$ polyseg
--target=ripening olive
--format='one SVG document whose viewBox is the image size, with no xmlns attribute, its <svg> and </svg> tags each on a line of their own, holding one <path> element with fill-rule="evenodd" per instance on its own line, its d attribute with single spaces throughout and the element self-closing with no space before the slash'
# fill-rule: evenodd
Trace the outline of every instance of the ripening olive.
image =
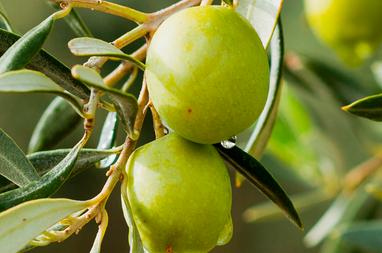
<svg viewBox="0 0 382 253">
<path fill-rule="evenodd" d="M 225 244 L 230 240 L 232 233 L 231 208 L 231 187 L 228 172 L 222 159 L 213 146 L 194 143 L 174 134 L 170 134 L 143 146 L 135 151 L 131 156 L 126 167 L 127 179 L 127 194 L 131 207 L 132 214 L 145 248 L 150 253 L 206 253 L 217 245 Z"/>
<path fill-rule="evenodd" d="M 382 41 L 382 30 L 380 26 L 382 22 L 382 0 L 305 0 L 305 12 L 310 25 L 317 36 L 330 47 L 334 49 L 340 58 L 349 65 L 359 65 L 362 61 L 373 53 Z"/>
<path fill-rule="evenodd" d="M 168 127 L 181 136 L 195 142 L 206 144 L 216 143 L 229 138 L 248 128 L 256 120 L 263 109 L 267 97 L 269 77 L 269 66 L 267 56 L 258 35 L 250 23 L 233 10 L 229 8 L 220 6 L 200 6 L 183 10 L 173 15 L 163 22 L 154 35 L 147 53 L 146 66 L 146 78 L 151 99 L 159 114 Z"/>
</svg>

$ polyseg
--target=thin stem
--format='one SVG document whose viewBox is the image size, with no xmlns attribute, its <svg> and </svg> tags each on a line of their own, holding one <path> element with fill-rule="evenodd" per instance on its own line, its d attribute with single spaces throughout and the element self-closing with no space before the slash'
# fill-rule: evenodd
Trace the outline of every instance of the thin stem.
<svg viewBox="0 0 382 253">
<path fill-rule="evenodd" d="M 72 5 L 68 3 L 69 4 L 64 5 L 64 8 L 63 9 L 56 12 L 52 14 L 53 19 L 55 19 L 55 20 L 63 18 L 67 16 L 71 11 L 73 6 Z"/>
<path fill-rule="evenodd" d="M 129 7 L 120 5 L 106 1 L 100 0 L 53 0 L 56 2 L 66 3 L 72 5 L 72 7 L 86 8 L 113 15 L 121 17 L 138 23 L 143 23 L 147 21 L 148 15 L 145 13 L 141 12 Z"/>
<path fill-rule="evenodd" d="M 123 86 L 122 89 L 123 92 L 127 92 L 129 90 L 136 80 L 138 76 L 138 68 L 136 67 L 134 67 L 129 77 Z"/>
<path fill-rule="evenodd" d="M 148 30 L 147 26 L 145 25 L 140 25 L 136 27 L 123 35 L 111 43 L 114 45 L 114 46 L 120 49 L 123 48 L 133 42 L 147 34 Z"/>
<path fill-rule="evenodd" d="M 165 129 L 166 129 L 161 120 L 159 115 L 157 111 L 151 102 L 150 101 L 149 105 L 152 115 L 154 127 L 154 130 L 156 139 L 163 137 L 165 134 Z"/>
<path fill-rule="evenodd" d="M 126 61 L 124 61 L 112 72 L 107 76 L 104 79 L 104 84 L 110 87 L 112 86 L 119 81 L 134 68 L 134 64 L 130 62 Z M 133 57 L 139 60 L 143 60 L 145 58 L 147 50 L 147 43 L 140 48 L 132 54 Z"/>
<path fill-rule="evenodd" d="M 88 210 L 78 217 L 70 217 L 70 219 L 64 220 L 63 223 L 69 222 L 69 226 L 62 231 L 48 231 L 44 233 L 45 237 L 47 240 L 40 243 L 46 245 L 52 242 L 61 242 L 80 230 L 84 226 L 93 219 L 99 217 L 104 211 L 105 204 L 119 180 L 121 180 L 123 176 L 123 171 L 129 157 L 134 150 L 136 145 L 136 142 L 127 137 L 123 146 L 123 149 L 116 163 L 112 165 L 107 174 L 108 178 L 100 193 L 92 199 L 87 201 Z M 140 95 L 138 99 L 138 112 L 135 127 L 140 130 L 142 126 L 145 115 L 144 108 L 146 107 L 148 99 L 148 94 L 145 82 L 142 86 Z M 78 145 L 84 145 L 86 140 L 88 139 L 86 132 L 83 138 Z M 33 242 L 37 245 L 38 241 Z"/>
<path fill-rule="evenodd" d="M 175 13 L 181 10 L 200 4 L 201 0 L 182 0 L 168 7 L 153 13 L 149 14 L 148 15 L 148 20 L 151 22 L 146 22 L 146 23 L 150 28 L 151 31 L 155 31 L 162 22 L 170 16 Z"/>
<path fill-rule="evenodd" d="M 112 42 L 113 45 L 120 49 L 126 46 L 145 35 L 147 33 L 148 29 L 145 25 L 141 25 L 121 36 Z M 91 57 L 84 65 L 91 68 L 95 69 L 99 71 L 108 60 L 110 58 L 106 57 Z M 136 54 L 132 53 L 132 57 L 139 60 L 143 60 L 144 57 L 138 57 L 140 56 L 139 49 Z M 108 81 L 106 79 L 105 82 L 107 86 Z"/>
<path fill-rule="evenodd" d="M 356 167 L 348 172 L 344 180 L 344 187 L 345 191 L 352 191 L 362 184 L 364 182 L 379 169 L 382 168 L 382 152 L 380 152 L 373 157 Z"/>
<path fill-rule="evenodd" d="M 200 6 L 204 6 L 211 5 L 213 2 L 213 0 L 202 0 L 201 4 L 200 5 Z"/>
</svg>

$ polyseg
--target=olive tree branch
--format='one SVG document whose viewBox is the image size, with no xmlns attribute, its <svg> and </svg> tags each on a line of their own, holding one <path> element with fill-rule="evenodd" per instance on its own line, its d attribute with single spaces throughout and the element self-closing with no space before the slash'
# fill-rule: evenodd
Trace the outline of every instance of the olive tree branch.
<svg viewBox="0 0 382 253">
<path fill-rule="evenodd" d="M 153 13 L 148 14 L 148 20 L 146 24 L 150 29 L 150 31 L 154 32 L 159 26 L 163 21 L 173 14 L 181 10 L 200 4 L 201 0 L 182 0 L 168 7 Z"/>
<path fill-rule="evenodd" d="M 148 105 L 150 109 L 151 110 L 154 127 L 154 130 L 156 139 L 163 137 L 165 135 L 165 131 L 166 129 L 162 122 L 158 113 L 151 101 L 150 101 Z"/>
<path fill-rule="evenodd" d="M 106 1 L 100 0 L 51 0 L 54 2 L 62 4 L 69 4 L 73 7 L 82 8 L 86 8 L 113 15 L 117 16 L 139 23 L 144 23 L 147 19 L 147 14 L 126 6 L 124 6 Z"/>
<path fill-rule="evenodd" d="M 105 205 L 110 195 L 118 182 L 123 179 L 123 171 L 129 157 L 134 150 L 137 142 L 127 137 L 120 155 L 116 163 L 112 165 L 106 174 L 108 178 L 100 193 L 92 199 L 88 200 L 87 203 L 88 208 L 78 216 L 71 216 L 61 221 L 59 225 L 66 227 L 62 230 L 53 230 L 44 232 L 41 236 L 31 242 L 31 245 L 36 246 L 45 246 L 53 242 L 61 242 L 65 240 L 75 233 L 78 233 L 82 228 L 84 226 L 92 220 L 95 219 L 99 225 L 100 233 L 104 232 L 107 227 L 107 216 L 105 216 Z M 148 94 L 145 82 L 142 87 L 138 101 L 138 113 L 135 124 L 135 128 L 140 130 L 141 128 L 146 114 L 144 110 L 148 102 Z M 84 145 L 84 140 L 88 139 L 84 136 L 82 142 L 81 140 L 80 145 Z"/>
<path fill-rule="evenodd" d="M 104 83 L 108 86 L 112 86 L 119 81 L 134 68 L 134 64 L 128 61 L 123 61 L 121 64 L 108 75 L 104 78 Z M 143 60 L 145 58 L 147 50 L 147 44 L 145 44 L 132 54 L 133 57 L 139 60 Z"/>
<path fill-rule="evenodd" d="M 344 181 L 344 190 L 348 192 L 350 192 L 357 188 L 371 176 L 375 174 L 381 167 L 382 169 L 382 152 L 379 152 L 374 156 L 369 159 L 351 170 L 346 174 Z"/>
<path fill-rule="evenodd" d="M 213 2 L 213 0 L 202 0 L 200 6 L 204 6 L 211 5 Z"/>
<path fill-rule="evenodd" d="M 100 225 L 100 233 L 105 232 L 107 225 L 107 221 L 102 222 L 105 212 L 105 205 L 110 195 L 118 182 L 123 179 L 125 166 L 129 157 L 136 147 L 137 140 L 133 140 L 127 136 L 119 157 L 116 163 L 111 166 L 107 173 L 108 178 L 100 193 L 92 199 L 87 201 L 88 207 L 83 213 L 78 216 L 69 218 L 62 221 L 66 225 L 65 229 L 58 231 L 48 231 L 44 233 L 45 238 L 48 238 L 49 243 L 54 241 L 59 242 L 65 240 L 74 233 L 78 233 L 82 227 L 95 218 Z M 150 31 L 155 31 L 161 22 L 176 11 L 198 4 L 201 0 L 184 0 L 161 11 L 149 15 L 146 23 L 141 25 L 117 39 L 113 43 L 116 47 L 121 48 L 127 45 L 133 41 L 143 36 Z M 150 107 L 156 121 L 156 136 L 164 135 L 164 128 L 155 109 L 149 105 L 149 95 L 145 78 L 144 78 L 140 94 L 138 98 L 138 110 L 134 126 L 135 131 L 140 133 L 147 111 L 147 107 Z M 94 127 L 95 114 L 100 97 L 102 93 L 96 89 L 92 88 L 90 97 L 88 102 L 84 107 L 84 111 L 87 116 L 84 123 L 85 134 L 79 144 L 84 146 L 90 137 Z M 129 62 L 123 62 L 120 66 L 103 79 L 107 86 L 111 86 L 117 82 L 130 71 L 134 68 L 133 64 Z M 90 67 L 99 71 L 109 58 L 105 57 L 92 57 L 83 65 Z M 68 0 L 64 1 L 75 7 L 88 7 L 95 4 L 94 0 Z M 132 55 L 140 59 L 144 59 L 147 48 L 147 44 L 145 44 Z M 98 6 L 103 6 L 95 9 L 105 11 L 110 11 L 110 9 L 104 9 L 103 1 L 97 1 Z M 112 9 L 113 13 L 117 8 Z"/>
</svg>

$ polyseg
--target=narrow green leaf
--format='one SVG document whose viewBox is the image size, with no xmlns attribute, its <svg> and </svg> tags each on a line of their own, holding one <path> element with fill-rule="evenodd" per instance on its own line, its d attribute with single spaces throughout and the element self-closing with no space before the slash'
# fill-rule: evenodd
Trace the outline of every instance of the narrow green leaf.
<svg viewBox="0 0 382 253">
<path fill-rule="evenodd" d="M 226 3 L 228 5 L 232 6 L 233 4 L 233 0 L 223 0 L 225 4 Z"/>
<path fill-rule="evenodd" d="M 93 69 L 86 67 L 82 65 L 75 65 L 72 69 L 72 73 L 73 77 L 83 82 L 91 87 L 96 87 L 102 90 L 107 90 L 109 89 L 104 83 L 102 78 L 98 72 Z"/>
<path fill-rule="evenodd" d="M 271 200 L 283 210 L 289 219 L 300 228 L 303 228 L 303 225 L 296 210 L 291 201 L 285 192 L 272 176 L 256 159 L 237 147 L 233 147 L 232 149 L 226 149 L 219 144 L 214 145 L 227 163 L 240 173 L 263 193 Z"/>
<path fill-rule="evenodd" d="M 42 176 L 53 168 L 62 160 L 67 156 L 71 149 L 59 149 L 57 150 L 43 151 L 34 153 L 27 155 L 28 159 L 36 169 L 37 173 Z M 99 162 L 104 159 L 115 156 L 115 152 L 111 150 L 84 149 L 81 149 L 72 172 L 71 177 L 72 177 L 84 171 L 97 168 Z M 3 178 L 0 178 L 0 193 L 15 187 L 14 184 L 7 181 Z"/>
<path fill-rule="evenodd" d="M 246 145 L 245 151 L 257 158 L 261 157 L 264 151 L 269 139 L 271 135 L 274 124 L 277 117 L 278 106 L 280 101 L 282 84 L 282 70 L 284 55 L 284 43 L 282 31 L 281 22 L 279 22 L 272 39 L 271 44 L 271 59 L 270 82 L 270 86 L 267 101 L 264 109 L 259 118 L 257 122 L 254 130 Z"/>
<path fill-rule="evenodd" d="M 64 138 L 68 134 L 73 131 L 76 127 L 81 121 L 81 118 L 68 102 L 60 97 L 56 97 L 50 104 L 43 113 L 34 130 L 28 147 L 28 153 L 31 153 L 51 148 Z"/>
<path fill-rule="evenodd" d="M 67 67 L 45 51 L 41 49 L 31 60 L 26 66 L 26 68 L 35 70 L 43 73 L 46 75 L 66 90 L 75 95 L 85 99 L 89 97 L 89 89 L 83 84 L 72 77 L 70 71 Z M 4 54 L 9 48 L 17 42 L 20 38 L 19 36 L 1 29 L 0 30 L 0 54 Z"/>
<path fill-rule="evenodd" d="M 304 240 L 304 241 L 309 247 L 313 247 L 322 241 L 340 222 L 343 214 L 348 207 L 352 199 L 341 196 L 337 198 L 326 212 L 320 219 L 313 228 L 309 231 Z"/>
<path fill-rule="evenodd" d="M 365 144 L 372 136 L 372 131 L 365 131 L 365 127 L 359 119 L 350 117 L 340 110 L 338 110 L 341 104 L 332 93 L 323 79 L 304 65 L 299 56 L 291 54 L 285 62 L 284 77 L 297 96 L 299 100 L 309 112 L 311 120 L 313 121 L 315 130 L 320 136 L 316 135 L 316 140 L 307 144 L 316 146 L 316 143 L 320 145 L 319 157 L 324 158 L 332 165 L 326 166 L 324 171 L 321 165 L 322 175 L 329 182 L 334 182 L 341 179 L 342 174 L 353 165 L 362 161 L 368 156 Z M 301 140 L 301 134 L 296 133 Z M 327 155 L 322 156 L 323 153 Z"/>
<path fill-rule="evenodd" d="M 137 100 L 133 95 L 122 92 L 119 90 L 111 88 L 105 86 L 101 77 L 95 70 L 86 67 L 81 65 L 77 65 L 72 68 L 72 75 L 79 80 L 85 83 L 89 86 L 103 91 L 107 93 L 112 100 L 115 106 L 121 121 L 125 128 L 125 130 L 133 140 L 135 136 L 134 131 L 134 124 L 138 108 Z"/>
<path fill-rule="evenodd" d="M 380 88 L 381 86 L 382 88 L 382 61 L 380 60 L 376 60 L 371 64 L 371 68 L 374 78 L 377 82 Z"/>
<path fill-rule="evenodd" d="M 11 32 L 14 31 L 14 30 L 11 24 L 10 23 L 5 11 L 4 6 L 3 8 L 1 1 L 0 3 L 0 29 L 4 29 Z"/>
<path fill-rule="evenodd" d="M 121 190 L 121 195 L 122 207 L 125 220 L 129 228 L 129 232 L 128 239 L 129 243 L 130 253 L 144 253 L 145 251 L 137 228 L 131 211 L 131 207 L 126 193 L 127 186 L 126 185 L 126 180 L 122 183 Z"/>
<path fill-rule="evenodd" d="M 320 189 L 318 190 L 314 190 L 294 195 L 291 196 L 291 199 L 299 213 L 311 208 L 328 200 L 332 198 L 329 194 L 324 192 Z M 249 208 L 243 213 L 243 217 L 246 222 L 256 222 L 260 220 L 267 220 L 281 217 L 281 212 L 276 206 L 269 202 L 265 202 L 254 206 Z"/>
<path fill-rule="evenodd" d="M 32 181 L 39 180 L 40 177 L 33 166 L 28 160 L 22 151 L 12 139 L 0 128 L 0 175 L 5 177 L 12 182 L 19 186 L 25 186 L 32 182 Z"/>
<path fill-rule="evenodd" d="M 51 80 L 43 74 L 35 71 L 29 70 L 18 70 L 14 71 L 10 71 L 0 75 L 0 91 L 3 92 L 13 93 L 30 92 L 42 92 L 59 93 L 65 91 L 61 87 L 57 85 Z"/>
<path fill-rule="evenodd" d="M 342 107 L 343 110 L 358 116 L 360 117 L 367 118 L 374 121 L 382 121 L 382 94 L 378 94 L 378 95 L 369 96 L 358 100 L 349 105 Z"/>
<path fill-rule="evenodd" d="M 361 97 L 365 96 L 376 90 L 365 85 L 352 73 L 346 72 L 342 70 L 334 65 L 322 60 L 323 59 L 317 59 L 305 56 L 301 56 L 302 63 L 305 67 L 311 71 L 318 77 L 322 80 L 324 85 L 330 90 L 332 95 L 342 104 L 347 104 Z"/>
<path fill-rule="evenodd" d="M 66 16 L 65 16 L 64 20 L 69 26 L 76 36 L 83 37 L 93 37 L 93 36 L 89 28 L 88 28 L 79 14 L 76 10 L 72 9 L 70 13 Z M 52 2 L 48 0 L 47 3 L 56 10 L 61 10 L 60 4 L 58 3 Z"/>
<path fill-rule="evenodd" d="M 45 93 L 49 93 L 61 96 L 65 99 L 71 104 L 78 114 L 82 115 L 82 106 L 78 99 L 72 95 L 64 91 L 64 89 L 59 86 L 49 78 L 40 72 L 25 69 L 23 70 L 9 71 L 0 75 L 0 92 L 13 93 L 33 93 L 38 92 Z"/>
<path fill-rule="evenodd" d="M 276 26 L 283 4 L 283 0 L 241 0 L 237 8 L 237 11 L 246 18 L 247 18 L 254 27 L 258 34 L 263 44 L 264 48 L 267 48 L 272 37 L 273 32 Z"/>
<path fill-rule="evenodd" d="M 351 195 L 345 193 L 338 196 L 336 200 L 332 203 L 330 207 L 315 225 L 307 234 L 304 239 L 304 243 L 309 247 L 313 247 L 317 245 L 330 235 L 334 229 L 343 223 L 351 222 L 356 216 L 359 211 L 363 206 L 367 206 L 366 203 L 370 196 L 361 189 L 355 193 Z"/>
<path fill-rule="evenodd" d="M 115 112 L 109 112 L 105 120 L 101 133 L 97 148 L 102 150 L 105 149 L 109 149 L 115 146 L 118 128 L 118 114 Z M 100 167 L 103 168 L 109 167 L 111 165 L 115 162 L 117 155 L 113 155 L 105 159 L 100 162 Z"/>
<path fill-rule="evenodd" d="M 48 36 L 53 26 L 54 22 L 54 16 L 52 15 L 46 19 L 38 25 L 32 29 L 24 35 L 3 54 L 0 58 L 0 74 L 8 71 L 20 69 L 24 67 L 41 48 L 43 44 Z"/>
<path fill-rule="evenodd" d="M 68 199 L 40 199 L 21 204 L 4 212 L 0 213 L 0 239 L 0 247 L 2 252 L 7 253 L 15 253 L 21 250 L 33 239 L 53 225 L 71 214 L 85 209 L 87 206 L 86 202 L 70 200 Z"/>
<path fill-rule="evenodd" d="M 71 40 L 68 44 L 70 50 L 74 55 L 79 56 L 102 56 L 116 58 L 129 61 L 137 65 L 140 69 L 145 70 L 145 65 L 141 62 L 130 55 L 126 54 L 122 51 L 111 44 L 102 40 L 94 38 L 83 37 L 81 38 L 76 38 Z"/>
<path fill-rule="evenodd" d="M 347 243 L 359 248 L 377 253 L 382 251 L 382 220 L 373 220 L 375 221 L 351 223 L 353 224 L 347 226 L 340 232 L 339 237 Z"/>
<path fill-rule="evenodd" d="M 101 249 L 102 243 L 106 230 L 108 223 L 108 215 L 106 211 L 104 210 L 103 209 L 102 216 L 102 222 L 98 227 L 98 231 L 95 239 L 91 248 L 90 253 L 101 253 Z"/>
<path fill-rule="evenodd" d="M 39 174 L 42 175 L 49 171 L 53 168 L 70 153 L 71 149 L 57 149 L 59 150 L 54 150 L 38 152 L 28 155 L 27 157 L 35 167 Z M 111 150 L 85 149 L 81 149 L 81 150 L 75 163 L 72 174 L 75 175 L 85 170 L 89 169 L 96 168 L 96 163 L 103 159 L 115 154 L 115 152 Z"/>
<path fill-rule="evenodd" d="M 0 212 L 24 202 L 29 200 L 48 197 L 57 191 L 70 176 L 72 172 L 81 147 L 79 144 L 70 151 L 70 152 L 61 162 L 37 181 L 32 182 L 26 186 L 3 193 L 0 194 Z"/>
</svg>

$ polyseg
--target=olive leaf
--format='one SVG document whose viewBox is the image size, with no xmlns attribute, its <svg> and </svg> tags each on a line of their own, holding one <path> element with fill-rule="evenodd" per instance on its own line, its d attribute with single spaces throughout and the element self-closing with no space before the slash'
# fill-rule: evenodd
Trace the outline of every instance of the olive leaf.
<svg viewBox="0 0 382 253">
<path fill-rule="evenodd" d="M 102 243 L 108 224 L 108 215 L 106 211 L 104 210 L 103 209 L 102 216 L 102 220 L 100 225 L 99 226 L 97 234 L 92 246 L 90 253 L 101 253 L 101 249 Z"/>
<path fill-rule="evenodd" d="M 275 28 L 278 21 L 283 4 L 283 0 L 241 0 L 236 10 L 250 22 L 253 26 L 257 32 L 263 44 L 264 48 L 268 48 L 268 46 Z"/>
<path fill-rule="evenodd" d="M 291 199 L 295 207 L 300 213 L 315 206 L 324 202 L 332 198 L 331 194 L 324 192 L 320 189 L 316 190 L 313 190 L 289 196 Z M 263 220 L 263 221 L 277 218 L 281 217 L 281 213 L 274 204 L 269 202 L 265 202 L 257 205 L 255 205 L 249 208 L 243 213 L 243 217 L 246 222 L 253 222 Z"/>
<path fill-rule="evenodd" d="M 367 206 L 367 202 L 371 197 L 360 188 L 358 191 L 350 195 L 347 193 L 343 193 L 338 196 L 320 219 L 314 226 L 306 235 L 304 239 L 304 243 L 309 247 L 313 247 L 317 245 L 330 235 L 337 227 L 344 223 L 348 223 L 355 219 L 361 208 Z"/>
<path fill-rule="evenodd" d="M 70 50 L 74 55 L 79 56 L 102 56 L 115 58 L 129 61 L 133 63 L 142 70 L 145 70 L 145 65 L 141 62 L 130 55 L 126 54 L 122 51 L 111 44 L 102 40 L 94 38 L 83 37 L 81 38 L 76 38 L 69 41 L 68 45 Z"/>
<path fill-rule="evenodd" d="M 74 130 L 76 126 L 81 122 L 81 118 L 68 102 L 60 97 L 56 97 L 49 105 L 43 113 L 38 122 L 34 130 L 28 146 L 28 153 L 32 153 L 50 148 L 57 144 L 60 141 L 69 133 Z"/>
<path fill-rule="evenodd" d="M 282 84 L 282 69 L 284 57 L 284 41 L 281 21 L 280 19 L 273 35 L 270 46 L 270 82 L 267 100 L 263 110 L 258 119 L 250 136 L 245 133 L 242 134 L 245 138 L 246 145 L 244 150 L 253 156 L 259 158 L 262 156 L 265 149 L 271 136 L 272 132 L 277 116 L 281 96 Z M 236 174 L 236 186 L 240 186 L 244 180 L 244 177 L 237 173 Z M 239 141 L 242 136 L 239 135 Z"/>
<path fill-rule="evenodd" d="M 1 1 L 0 3 L 0 29 L 4 29 L 8 31 L 14 31 L 14 30 L 11 24 L 10 23 L 8 18 L 6 14 L 5 13 L 4 6 L 3 8 Z"/>
<path fill-rule="evenodd" d="M 61 96 L 69 102 L 73 107 L 79 115 L 83 115 L 82 110 L 82 106 L 78 99 L 69 93 L 65 92 L 64 89 L 59 86 L 54 82 L 42 73 L 35 71 L 25 69 L 23 70 L 9 71 L 0 75 L 0 92 L 13 93 L 33 93 L 38 92 L 45 93 L 49 93 Z"/>
<path fill-rule="evenodd" d="M 64 20 L 69 26 L 76 36 L 80 36 L 93 37 L 93 36 L 90 30 L 86 25 L 81 17 L 77 11 L 73 9 L 67 16 L 65 16 Z M 52 7 L 56 10 L 61 10 L 60 4 L 58 3 L 52 2 L 49 0 L 45 1 Z"/>
<path fill-rule="evenodd" d="M 102 129 L 97 147 L 97 149 L 108 149 L 112 148 L 115 144 L 117 135 L 118 125 L 118 116 L 116 112 L 109 112 L 106 118 Z M 113 164 L 116 159 L 117 155 L 113 155 L 101 161 L 99 166 L 102 168 L 108 167 Z"/>
<path fill-rule="evenodd" d="M 369 119 L 375 121 L 382 121 L 382 94 L 376 94 L 378 95 L 374 95 L 363 98 L 356 101 L 349 105 L 345 106 L 342 107 L 343 110 L 353 114 L 357 116 Z"/>
<path fill-rule="evenodd" d="M 233 0 L 223 0 L 225 4 L 226 3 L 228 5 L 232 6 L 233 4 Z"/>
<path fill-rule="evenodd" d="M 82 210 L 87 207 L 87 203 L 82 201 L 76 201 L 68 199 L 41 199 L 37 200 L 31 201 L 19 205 L 4 212 L 0 213 L 0 239 L 0 245 L 1 251 L 9 253 L 18 252 L 21 250 L 32 240 L 50 227 L 71 214 Z"/>
<path fill-rule="evenodd" d="M 0 175 L 5 177 L 12 182 L 19 186 L 25 186 L 34 181 L 40 178 L 37 172 L 33 166 L 30 162 L 26 157 L 22 151 L 12 139 L 0 128 Z"/>
<path fill-rule="evenodd" d="M 303 228 L 303 225 L 297 212 L 291 201 L 285 192 L 282 188 L 268 171 L 264 168 L 262 164 L 253 157 L 239 148 L 238 147 L 234 147 L 230 149 L 226 149 L 219 144 L 215 144 L 215 146 L 221 155 L 224 159 L 229 165 L 240 173 L 263 193 L 271 200 L 283 210 L 288 218 L 296 225 L 300 228 Z"/>
<path fill-rule="evenodd" d="M 271 135 L 272 131 L 277 115 L 278 107 L 281 95 L 282 81 L 282 70 L 284 55 L 284 43 L 282 31 L 281 22 L 279 22 L 272 39 L 270 48 L 271 52 L 270 86 L 267 101 L 263 111 L 260 116 L 257 122 L 254 130 L 248 141 L 246 146 L 245 151 L 257 158 L 261 157 L 265 149 L 267 143 Z"/>
<path fill-rule="evenodd" d="M 44 151 L 38 152 L 27 155 L 27 157 L 30 162 L 34 167 L 39 175 L 42 176 L 53 168 L 70 153 L 70 149 L 59 149 L 55 150 Z M 95 169 L 99 167 L 106 168 L 98 165 L 99 162 L 112 156 L 115 160 L 116 153 L 115 150 L 109 150 L 87 149 L 81 149 L 81 150 L 75 164 L 72 172 L 71 177 L 76 175 L 84 171 L 91 169 Z M 0 193 L 15 187 L 15 185 L 0 177 Z"/>
<path fill-rule="evenodd" d="M 77 145 L 66 155 L 64 159 L 51 170 L 43 176 L 38 180 L 34 181 L 23 187 L 2 193 L 0 195 L 0 212 L 24 202 L 29 200 L 48 197 L 57 191 L 70 176 L 72 172 L 81 147 L 81 145 Z"/>
<path fill-rule="evenodd" d="M 382 220 L 374 220 L 376 221 L 359 222 L 353 223 L 350 225 L 346 226 L 338 232 L 338 236 L 344 243 L 349 244 L 358 248 L 373 252 L 382 252 L 382 242 L 381 238 L 382 232 Z"/>
<path fill-rule="evenodd" d="M 46 19 L 38 25 L 29 31 L 13 44 L 0 58 L 0 74 L 8 71 L 20 69 L 24 67 L 41 48 L 49 34 L 52 29 L 54 22 L 54 15 L 51 15 Z"/>
<path fill-rule="evenodd" d="M 144 253 L 145 251 L 141 240 L 140 235 L 135 223 L 131 209 L 130 203 L 126 193 L 127 186 L 126 184 L 126 180 L 122 183 L 121 190 L 121 195 L 122 207 L 125 220 L 129 228 L 129 233 L 128 238 L 130 250 L 130 253 Z"/>
<path fill-rule="evenodd" d="M 81 65 L 77 65 L 72 68 L 72 75 L 79 80 L 85 83 L 89 86 L 103 91 L 107 93 L 112 100 L 115 106 L 121 122 L 124 126 L 125 130 L 131 138 L 135 139 L 134 124 L 138 108 L 137 100 L 133 95 L 122 92 L 116 89 L 110 88 L 104 85 L 102 77 L 94 70 Z"/>
<path fill-rule="evenodd" d="M 90 93 L 88 88 L 83 84 L 72 77 L 70 70 L 63 64 L 44 50 L 40 50 L 29 62 L 25 67 L 31 69 L 44 73 L 46 75 L 66 90 L 73 94 L 82 98 L 88 98 Z M 19 36 L 1 29 L 0 30 L 0 54 L 4 54 L 7 50 L 15 45 L 16 42 L 20 40 Z M 22 55 L 18 55 L 18 57 L 25 57 Z M 25 47 L 29 46 L 27 43 Z M 19 67 L 21 68 L 25 66 Z"/>
</svg>

